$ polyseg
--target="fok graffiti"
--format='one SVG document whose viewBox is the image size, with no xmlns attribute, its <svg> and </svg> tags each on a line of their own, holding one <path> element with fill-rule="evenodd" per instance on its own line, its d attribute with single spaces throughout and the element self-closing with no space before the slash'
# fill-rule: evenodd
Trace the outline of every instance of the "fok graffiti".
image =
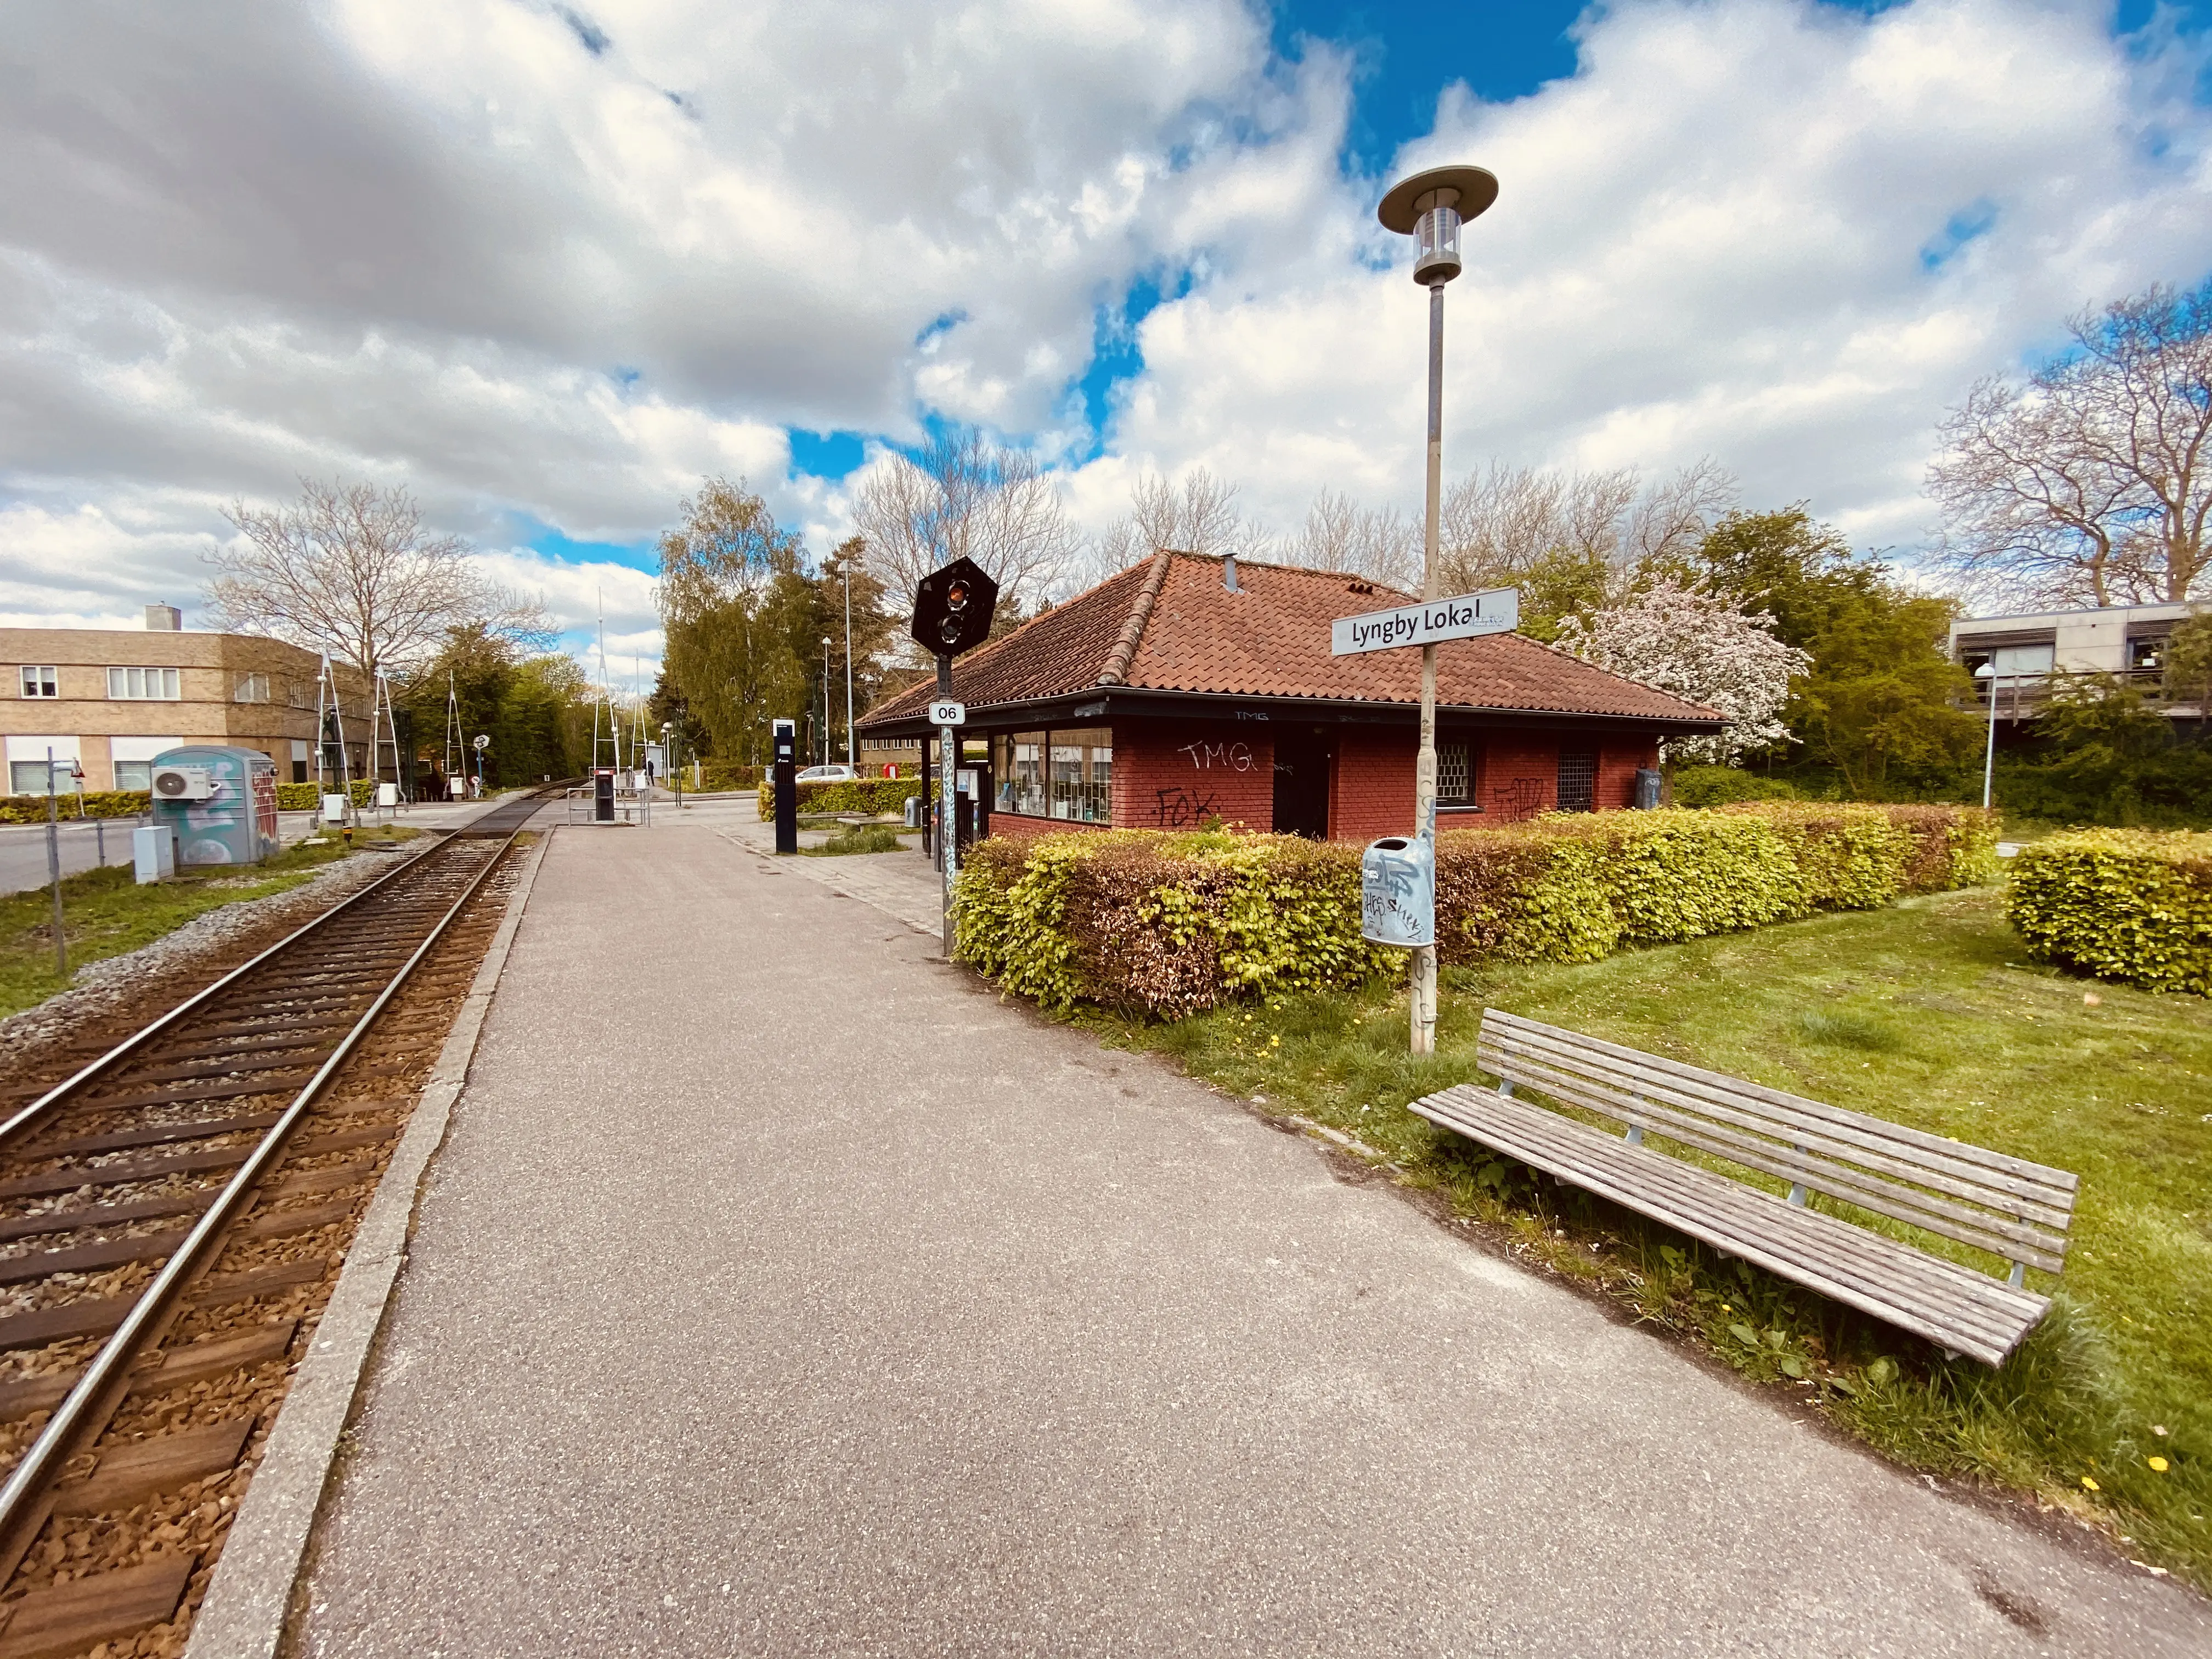
<svg viewBox="0 0 2212 1659">
<path fill-rule="evenodd" d="M 1217 799 L 1212 794 L 1203 794 L 1179 787 L 1156 789 L 1156 823 L 1161 828 L 1182 828 L 1193 826 L 1217 815 Z"/>
</svg>

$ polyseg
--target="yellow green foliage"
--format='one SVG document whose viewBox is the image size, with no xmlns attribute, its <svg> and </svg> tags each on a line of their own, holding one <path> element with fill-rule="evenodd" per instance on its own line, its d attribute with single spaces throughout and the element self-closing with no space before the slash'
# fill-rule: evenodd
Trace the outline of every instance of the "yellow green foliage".
<svg viewBox="0 0 2212 1659">
<path fill-rule="evenodd" d="M 1284 836 L 1125 830 L 1065 833 L 1021 842 L 993 838 L 972 849 L 958 892 L 959 954 L 1008 988 L 1061 1011 L 1082 1000 L 1176 1019 L 1243 994 L 1348 985 L 1400 963 L 1398 952 L 1360 939 L 1359 848 Z M 1954 810 L 1787 803 L 1759 803 L 1717 811 L 1668 811 L 1552 816 L 1529 823 L 1444 833 L 1437 845 L 1437 945 L 1447 966 L 1492 961 L 1596 962 L 1626 940 L 1656 944 L 1735 931 L 1823 909 L 1875 908 L 1891 901 L 1912 873 L 1948 886 L 1966 865 L 1952 849 Z M 1897 810 L 1923 815 L 1900 823 Z"/>
<path fill-rule="evenodd" d="M 69 821 L 78 817 L 112 818 L 135 816 L 146 811 L 150 795 L 145 791 L 108 791 L 61 794 L 55 809 L 61 820 Z M 41 793 L 0 797 L 0 823 L 42 823 L 47 821 L 49 811 L 48 797 Z"/>
<path fill-rule="evenodd" d="M 2212 994 L 2212 834 L 2100 830 L 2058 836 L 2023 848 L 2015 862 L 2008 912 L 2010 922 L 2036 955 L 2096 976 L 2124 981 L 2148 989 Z"/>
</svg>

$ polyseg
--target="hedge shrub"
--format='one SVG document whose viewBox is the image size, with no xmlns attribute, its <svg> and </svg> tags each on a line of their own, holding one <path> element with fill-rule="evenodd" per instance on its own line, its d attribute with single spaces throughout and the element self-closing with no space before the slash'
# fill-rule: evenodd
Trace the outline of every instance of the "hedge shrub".
<svg viewBox="0 0 2212 1659">
<path fill-rule="evenodd" d="M 1011 988 L 1058 1011 L 1084 1000 L 1176 1018 L 1247 992 L 1348 984 L 1396 962 L 1396 953 L 1359 940 L 1358 848 L 1272 835 L 1123 830 L 984 841 L 970 853 L 958 897 L 959 954 Z M 1960 809 L 1902 809 L 1791 802 L 1750 804 L 1717 812 L 1670 811 L 1552 816 L 1524 823 L 1446 832 L 1438 840 L 1437 934 L 1440 960 L 1449 965 L 1490 960 L 1598 961 L 1626 941 L 1658 944 L 1755 927 L 1821 909 L 1877 908 L 1896 896 L 1914 869 L 1950 881 L 1970 864 L 1954 846 L 1972 848 L 1986 824 L 1960 825 Z"/>
<path fill-rule="evenodd" d="M 64 793 L 58 800 L 58 815 L 64 822 L 73 821 L 81 816 L 89 818 L 113 818 L 137 816 L 146 811 L 149 798 L 147 791 L 103 791 L 76 794 Z M 0 797 L 0 823 L 44 823 L 48 817 L 48 797 L 43 793 Z"/>
<path fill-rule="evenodd" d="M 1669 775 L 1673 805 L 1686 808 L 1705 808 L 1746 801 L 1796 799 L 1800 793 L 1789 782 L 1723 765 L 1700 765 L 1674 768 Z"/>
<path fill-rule="evenodd" d="M 2159 991 L 2179 990 L 2212 996 L 2212 833 L 2085 830 L 2024 846 L 2014 865 L 2008 919 L 2035 955 L 2090 975 Z"/>
<path fill-rule="evenodd" d="M 804 781 L 798 785 L 798 809 L 802 812 L 857 812 L 880 813 L 900 811 L 905 798 L 922 793 L 917 779 L 864 779 Z M 774 811 L 772 779 L 763 778 L 758 787 L 758 811 L 764 820 Z"/>
</svg>

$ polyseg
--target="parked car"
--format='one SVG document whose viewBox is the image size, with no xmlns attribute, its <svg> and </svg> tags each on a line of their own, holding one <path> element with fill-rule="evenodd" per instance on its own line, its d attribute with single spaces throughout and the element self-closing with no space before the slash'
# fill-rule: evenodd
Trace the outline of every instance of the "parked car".
<svg viewBox="0 0 2212 1659">
<path fill-rule="evenodd" d="M 854 767 L 842 763 L 812 766 L 796 774 L 798 782 L 852 781 L 859 776 Z"/>
</svg>

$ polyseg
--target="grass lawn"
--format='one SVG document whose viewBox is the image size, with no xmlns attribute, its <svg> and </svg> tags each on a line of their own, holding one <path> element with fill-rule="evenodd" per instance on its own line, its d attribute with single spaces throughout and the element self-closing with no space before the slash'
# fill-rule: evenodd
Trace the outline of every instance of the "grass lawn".
<svg viewBox="0 0 2212 1659">
<path fill-rule="evenodd" d="M 128 863 L 66 877 L 62 883 L 65 935 L 70 969 L 137 949 L 209 911 L 233 902 L 263 897 L 298 886 L 325 865 L 348 855 L 348 848 L 334 837 L 319 846 L 295 845 L 255 867 L 194 866 L 180 871 L 175 880 L 137 887 Z M 65 988 L 65 981 L 55 972 L 51 888 L 0 897 L 0 1018 L 22 1011 Z M 388 826 L 357 833 L 356 846 L 410 839 L 420 831 Z"/>
<path fill-rule="evenodd" d="M 1110 1041 L 1172 1052 L 1192 1073 L 1356 1136 L 1522 1256 L 1589 1285 L 1757 1378 L 1804 1399 L 1875 1445 L 1911 1466 L 2021 1487 L 2099 1521 L 2133 1554 L 2212 1584 L 2212 1003 L 2076 980 L 2032 964 L 2001 916 L 2001 890 L 1985 889 L 1566 965 L 1447 970 L 1437 1055 L 1418 1065 L 1407 1056 L 1403 985 L 1242 1005 L 1165 1026 L 1085 1016 Z M 2078 1172 L 2083 1187 L 2063 1279 L 2028 1276 L 2057 1306 L 2003 1370 L 1996 1373 L 1774 1279 L 1434 1128 L 1403 1109 L 1417 1095 L 1474 1077 L 1474 1036 L 1486 1004 Z"/>
</svg>

